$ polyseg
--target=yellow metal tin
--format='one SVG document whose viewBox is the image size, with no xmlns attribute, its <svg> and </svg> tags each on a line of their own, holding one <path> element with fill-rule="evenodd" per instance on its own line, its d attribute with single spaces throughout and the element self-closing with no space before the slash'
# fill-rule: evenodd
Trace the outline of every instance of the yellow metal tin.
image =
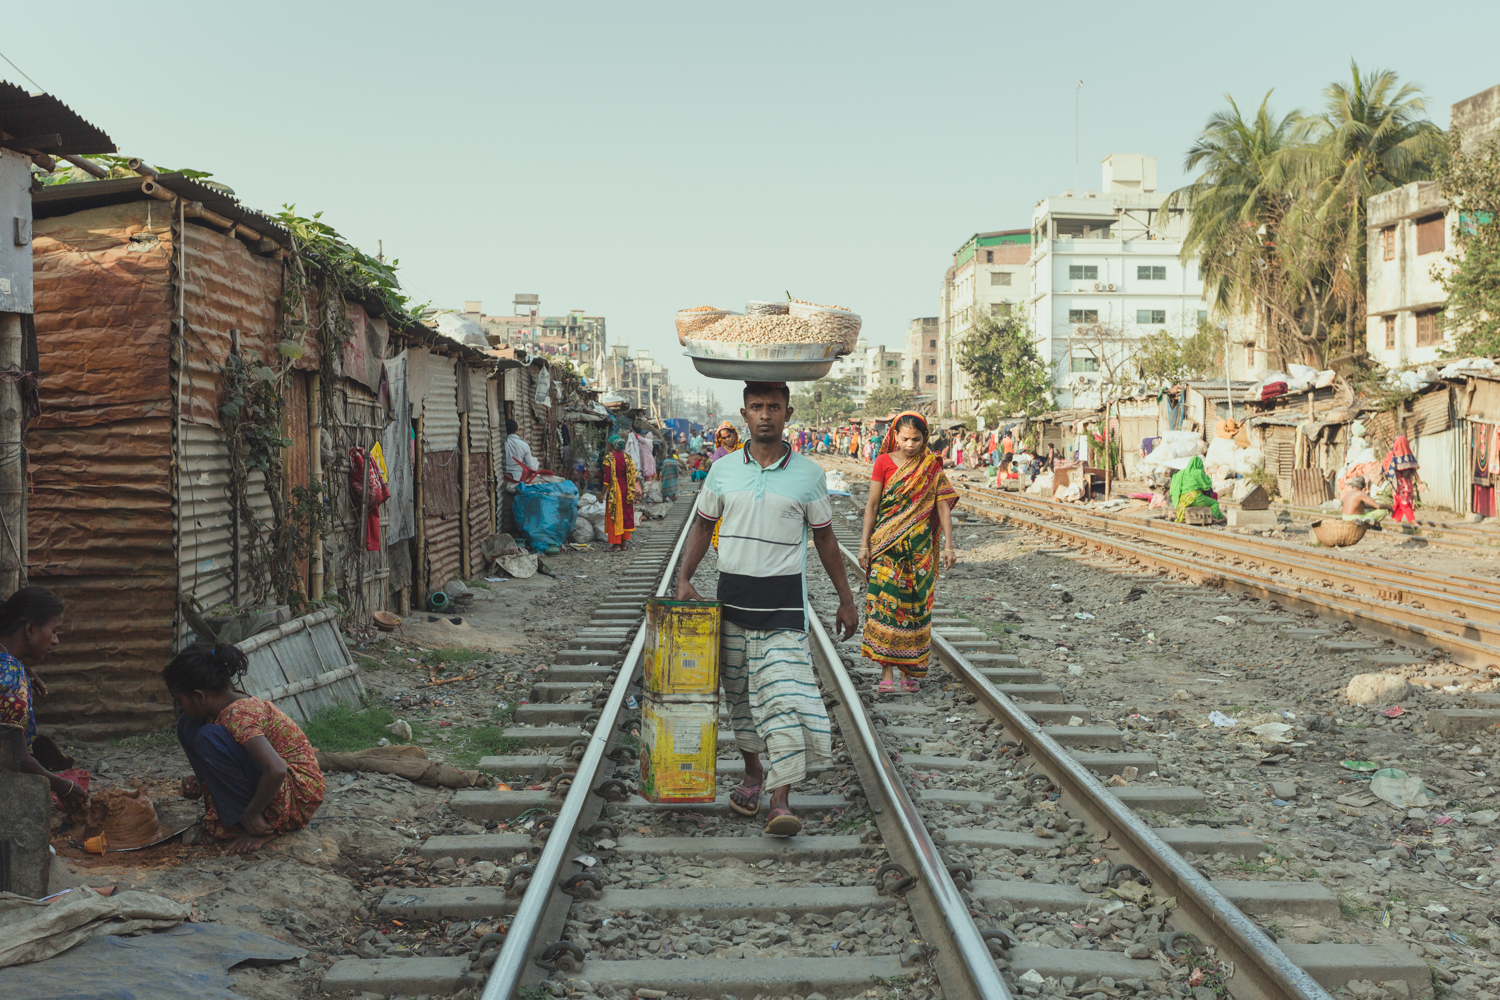
<svg viewBox="0 0 1500 1000">
<path fill-rule="evenodd" d="M 669 697 L 681 695 L 716 694 L 719 688 L 719 650 L 721 606 L 718 602 L 694 602 L 653 599 L 647 605 L 647 630 L 643 656 L 643 684 L 647 696 Z"/>
<path fill-rule="evenodd" d="M 711 802 L 716 798 L 716 771 L 718 728 L 718 700 L 715 696 L 662 702 L 649 697 L 643 702 L 639 792 L 647 801 L 665 803 Z"/>
</svg>

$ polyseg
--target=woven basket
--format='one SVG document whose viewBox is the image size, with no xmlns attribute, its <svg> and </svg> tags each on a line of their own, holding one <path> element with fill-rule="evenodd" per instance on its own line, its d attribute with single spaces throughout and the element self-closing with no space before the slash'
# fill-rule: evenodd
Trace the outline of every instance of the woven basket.
<svg viewBox="0 0 1500 1000">
<path fill-rule="evenodd" d="M 1352 545 L 1361 540 L 1368 527 L 1365 523 L 1356 521 L 1346 521 L 1341 519 L 1316 521 L 1311 524 L 1311 529 L 1320 544 L 1326 547 L 1342 547 Z"/>
</svg>

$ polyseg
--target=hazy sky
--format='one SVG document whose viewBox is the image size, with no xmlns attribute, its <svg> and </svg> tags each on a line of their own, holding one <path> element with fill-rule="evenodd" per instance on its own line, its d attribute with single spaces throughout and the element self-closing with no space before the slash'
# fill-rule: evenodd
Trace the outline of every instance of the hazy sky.
<svg viewBox="0 0 1500 1000">
<path fill-rule="evenodd" d="M 1116 151 L 1158 155 L 1161 187 L 1180 184 L 1182 153 L 1227 92 L 1251 106 L 1270 88 L 1276 109 L 1315 108 L 1328 81 L 1346 77 L 1351 56 L 1365 68 L 1391 68 L 1425 88 L 1432 118 L 1446 128 L 1449 104 L 1500 82 L 1500 66 L 1473 44 L 1500 31 L 1500 3 L 1385 3 L 781 3 L 303 3 L 20 5 L 7 9 L 0 50 L 40 84 L 113 136 L 123 152 L 165 166 L 210 170 L 253 208 L 315 210 L 361 247 L 399 257 L 403 283 L 416 299 L 459 308 L 467 298 L 506 314 L 514 292 L 539 292 L 544 314 L 578 308 L 606 316 L 611 337 L 651 351 L 685 387 L 728 387 L 696 376 L 674 337 L 672 312 L 698 303 L 740 309 L 747 299 L 793 295 L 855 308 L 871 342 L 900 347 L 910 318 L 936 314 L 940 281 L 953 253 L 974 231 L 1027 227 L 1036 201 L 1074 186 L 1074 97 L 1081 78 L 1081 188 L 1098 188 L 1101 157 Z M 0 76 L 29 87 L 7 64 Z"/>
</svg>

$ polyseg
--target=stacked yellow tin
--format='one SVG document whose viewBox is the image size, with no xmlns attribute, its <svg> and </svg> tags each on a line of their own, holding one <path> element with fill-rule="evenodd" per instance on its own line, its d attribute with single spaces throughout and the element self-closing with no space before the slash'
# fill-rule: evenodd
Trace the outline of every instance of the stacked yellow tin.
<svg viewBox="0 0 1500 1000">
<path fill-rule="evenodd" d="M 706 802 L 715 800 L 719 693 L 719 649 L 721 608 L 718 602 L 693 602 L 652 599 L 648 604 L 643 666 L 642 753 L 640 763 L 640 794 L 650 801 L 674 803 Z"/>
</svg>

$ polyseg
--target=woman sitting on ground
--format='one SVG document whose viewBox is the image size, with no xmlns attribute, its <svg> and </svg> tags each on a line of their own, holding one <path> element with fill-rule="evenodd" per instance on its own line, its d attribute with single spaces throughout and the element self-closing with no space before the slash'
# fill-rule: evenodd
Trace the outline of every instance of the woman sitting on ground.
<svg viewBox="0 0 1500 1000">
<path fill-rule="evenodd" d="M 45 776 L 51 790 L 66 807 L 77 810 L 87 803 L 88 795 L 83 787 L 66 776 L 55 773 L 38 760 L 35 751 L 38 740 L 34 698 L 46 696 L 47 688 L 34 670 L 59 640 L 56 633 L 63 620 L 64 605 L 49 589 L 28 586 L 17 591 L 0 606 L 0 726 L 22 730 L 25 738 L 25 750 L 15 767 L 18 771 Z M 58 754 L 44 736 L 41 741 Z"/>
<path fill-rule="evenodd" d="M 1173 475 L 1170 484 L 1170 502 L 1176 513 L 1175 520 L 1178 524 L 1185 522 L 1187 508 L 1195 506 L 1210 506 L 1215 520 L 1223 520 L 1224 516 L 1217 502 L 1217 495 L 1213 489 L 1211 480 L 1205 472 L 1202 457 L 1194 456 L 1185 468 Z"/>
<path fill-rule="evenodd" d="M 195 774 L 182 780 L 181 794 L 186 798 L 205 797 L 204 828 L 220 839 L 232 840 L 227 853 L 247 853 L 256 850 L 273 837 L 305 827 L 323 800 L 326 784 L 317 763 L 315 750 L 297 724 L 272 703 L 247 695 L 233 686 L 249 667 L 247 655 L 232 644 L 196 644 L 177 655 L 163 671 L 163 679 L 179 709 L 178 738 Z"/>
</svg>

